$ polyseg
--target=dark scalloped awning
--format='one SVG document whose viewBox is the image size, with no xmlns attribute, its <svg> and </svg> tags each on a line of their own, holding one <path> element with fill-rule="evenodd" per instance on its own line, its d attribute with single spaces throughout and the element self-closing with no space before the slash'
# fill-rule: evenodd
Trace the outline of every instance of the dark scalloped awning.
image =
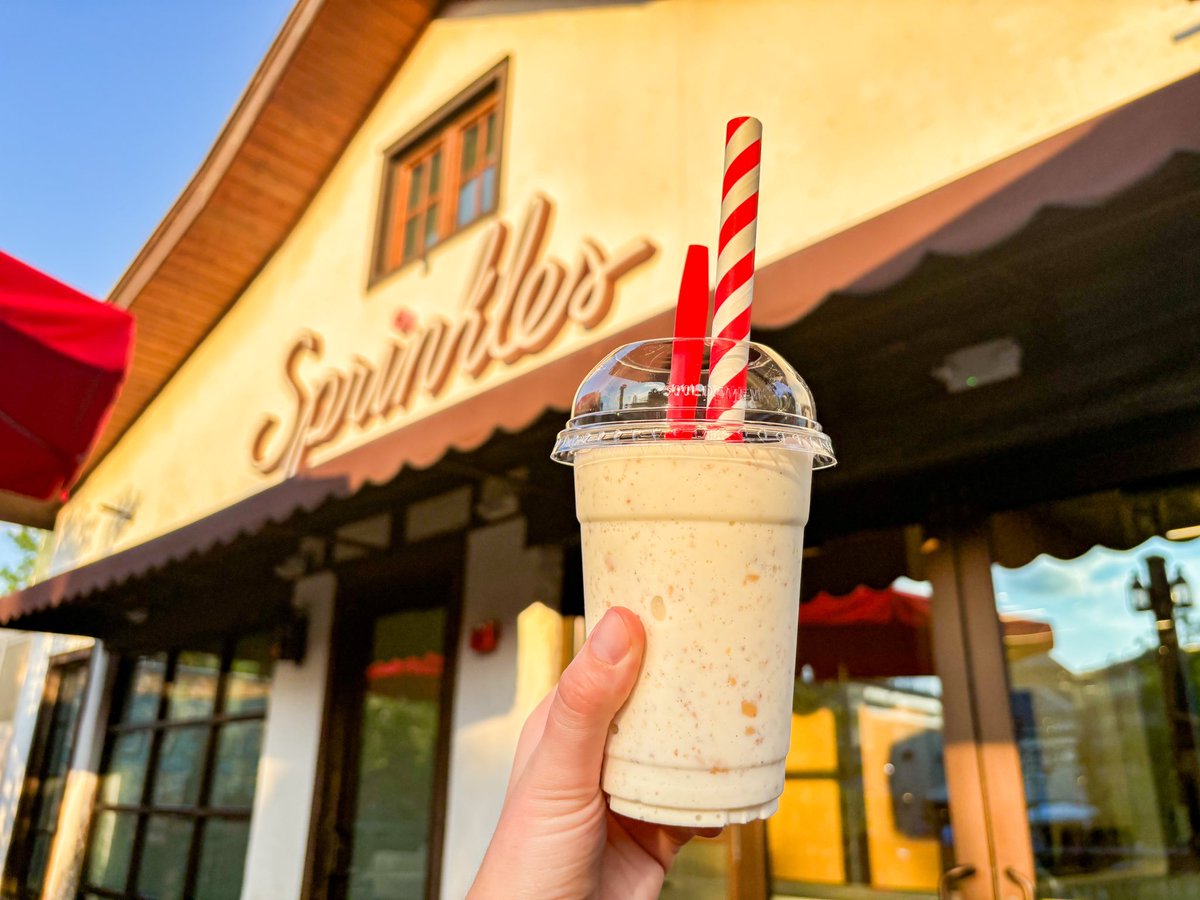
<svg viewBox="0 0 1200 900">
<path fill-rule="evenodd" d="M 759 336 L 796 364 L 817 397 L 818 416 L 836 444 L 840 464 L 821 479 L 812 521 L 834 531 L 850 531 L 866 509 L 876 509 L 877 524 L 900 524 L 949 504 L 976 509 L 1006 509 L 1089 492 L 1183 476 L 1200 468 L 1200 356 L 1195 351 L 1200 322 L 1200 152 L 1182 151 L 1168 158 L 1157 170 L 1096 207 L 1044 207 L 1017 232 L 980 252 L 961 256 L 927 255 L 912 273 L 889 287 L 869 294 L 838 293 L 796 324 Z M 956 350 L 1002 338 L 1021 347 L 1020 377 L 951 394 L 933 374 Z"/>
</svg>

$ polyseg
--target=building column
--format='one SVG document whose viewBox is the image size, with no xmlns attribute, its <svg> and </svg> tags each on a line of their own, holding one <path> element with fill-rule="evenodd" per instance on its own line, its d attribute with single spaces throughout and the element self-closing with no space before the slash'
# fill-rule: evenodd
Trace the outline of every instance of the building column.
<svg viewBox="0 0 1200 900">
<path fill-rule="evenodd" d="M 307 857 L 329 667 L 333 610 L 338 581 L 332 573 L 322 572 L 297 582 L 294 594 L 295 605 L 309 616 L 307 648 L 303 663 L 277 662 L 271 687 L 251 823 L 242 900 L 299 900 L 308 866 Z"/>
</svg>

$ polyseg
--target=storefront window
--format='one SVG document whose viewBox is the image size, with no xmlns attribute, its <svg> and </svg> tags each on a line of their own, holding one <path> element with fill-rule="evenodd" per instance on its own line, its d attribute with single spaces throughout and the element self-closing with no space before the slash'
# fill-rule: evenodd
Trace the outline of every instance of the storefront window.
<svg viewBox="0 0 1200 900">
<path fill-rule="evenodd" d="M 352 855 L 346 896 L 351 900 L 425 896 L 430 847 L 432 805 L 437 761 L 443 680 L 446 615 L 445 609 L 404 610 L 375 618 L 371 655 L 366 669 L 354 810 Z"/>
<path fill-rule="evenodd" d="M 1134 900 L 1145 896 L 1170 900 L 1200 896 L 1200 759 L 1197 729 L 1200 706 L 1200 620 L 1189 591 L 1200 582 L 1200 540 L 1171 541 L 1157 536 L 1127 551 L 1098 546 L 1067 560 L 1043 554 L 1022 565 L 992 567 L 996 604 L 1002 622 L 1024 621 L 1029 624 L 1005 639 L 1013 725 L 1022 767 L 1028 824 L 1038 877 L 1038 896 L 1078 898 L 1082 900 Z"/>
<path fill-rule="evenodd" d="M 165 654 L 157 654 L 140 658 L 134 667 L 130 692 L 123 714 L 123 721 L 130 724 L 143 723 L 155 720 L 159 714 L 159 701 L 161 696 L 167 659 Z"/>
<path fill-rule="evenodd" d="M 239 871 L 243 869 L 249 834 L 249 822 L 228 820 L 211 820 L 206 826 L 201 846 L 196 896 L 209 898 L 209 900 L 240 900 L 240 880 L 227 877 L 230 870 Z"/>
<path fill-rule="evenodd" d="M 137 822 L 136 814 L 102 810 L 95 816 L 92 832 L 92 848 L 85 872 L 86 880 L 91 887 L 119 893 L 124 891 L 127 882 Z"/>
<path fill-rule="evenodd" d="M 943 750 L 942 682 L 933 670 L 931 584 L 902 577 L 886 588 L 859 587 L 844 595 L 819 594 L 802 607 L 791 737 L 784 793 L 777 814 L 766 823 L 773 893 L 778 896 L 812 898 L 934 896 L 940 873 L 953 864 L 953 842 Z"/>
<path fill-rule="evenodd" d="M 376 256 L 376 276 L 382 276 L 412 260 L 423 258 L 431 248 L 496 209 L 501 151 L 503 65 L 463 99 L 454 101 L 416 130 L 415 136 L 389 153 L 381 225 Z"/>
<path fill-rule="evenodd" d="M 227 674 L 224 713 L 231 714 L 265 710 L 270 683 L 270 649 L 266 635 L 252 635 L 240 640 L 235 647 L 232 661 Z"/>
<path fill-rule="evenodd" d="M 110 751 L 109 764 L 100 781 L 100 803 L 116 805 L 136 805 L 140 800 L 148 762 L 153 732 L 146 729 L 118 734 L 113 738 Z"/>
<path fill-rule="evenodd" d="M 267 641 L 253 637 L 225 647 L 143 656 L 125 665 L 101 775 L 84 876 L 83 895 L 161 900 L 234 900 L 240 893 L 271 672 Z"/>
<path fill-rule="evenodd" d="M 174 679 L 168 702 L 168 718 L 176 720 L 210 716 L 213 710 L 221 662 L 220 657 L 212 653 L 183 652 L 179 654 L 175 662 Z"/>
</svg>

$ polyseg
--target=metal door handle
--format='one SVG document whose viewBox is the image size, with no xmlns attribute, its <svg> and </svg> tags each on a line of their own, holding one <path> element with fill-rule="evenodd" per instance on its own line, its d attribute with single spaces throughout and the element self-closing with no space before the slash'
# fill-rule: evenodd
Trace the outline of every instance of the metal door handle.
<svg viewBox="0 0 1200 900">
<path fill-rule="evenodd" d="M 1029 876 L 1011 866 L 1005 869 L 1005 875 L 1014 883 L 1020 887 L 1025 900 L 1036 900 L 1036 882 Z"/>
<path fill-rule="evenodd" d="M 962 864 L 950 868 L 942 872 L 939 878 L 937 887 L 939 900 L 950 900 L 950 891 L 954 883 L 976 875 L 976 868 L 969 864 Z"/>
</svg>

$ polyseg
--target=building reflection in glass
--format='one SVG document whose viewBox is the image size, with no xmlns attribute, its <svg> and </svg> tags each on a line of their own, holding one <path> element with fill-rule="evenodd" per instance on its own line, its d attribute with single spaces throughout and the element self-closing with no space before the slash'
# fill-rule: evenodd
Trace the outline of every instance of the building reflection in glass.
<svg viewBox="0 0 1200 900">
<path fill-rule="evenodd" d="M 767 824 L 774 894 L 782 896 L 823 897 L 830 886 L 863 887 L 871 897 L 877 892 L 914 891 L 932 895 L 941 871 L 954 863 L 943 758 L 941 682 L 932 672 L 929 584 L 902 579 L 889 589 L 860 587 L 843 596 L 817 595 L 802 606 L 791 745 L 787 763 L 788 775 L 779 811 Z"/>
<path fill-rule="evenodd" d="M 1173 543 L 1156 537 L 1131 551 L 1115 551 L 1099 546 L 1070 561 L 1043 555 L 1019 569 L 992 568 L 1001 618 L 1017 616 L 1046 623 L 1048 639 L 1006 645 L 1013 721 L 1024 777 L 1029 823 L 1041 888 L 1049 895 L 1118 900 L 1147 896 L 1167 898 L 1200 896 L 1200 869 L 1196 848 L 1200 821 L 1195 778 L 1200 765 L 1196 749 L 1196 688 L 1200 681 L 1200 647 L 1189 639 L 1170 606 L 1168 579 L 1165 603 L 1131 603 L 1128 588 L 1135 570 L 1148 590 L 1156 556 L 1159 568 L 1186 571 L 1200 563 L 1200 541 Z"/>
</svg>

